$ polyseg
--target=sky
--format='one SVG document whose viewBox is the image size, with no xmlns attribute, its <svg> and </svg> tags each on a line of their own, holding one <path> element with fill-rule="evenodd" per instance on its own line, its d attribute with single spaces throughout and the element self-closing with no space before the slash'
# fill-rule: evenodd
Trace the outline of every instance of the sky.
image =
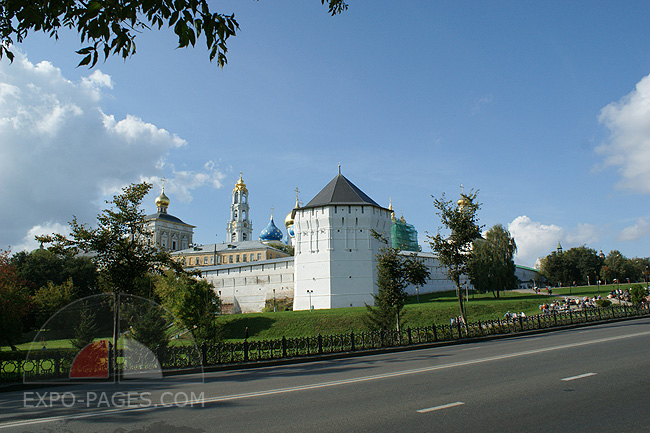
<svg viewBox="0 0 650 433">
<path fill-rule="evenodd" d="M 436 234 L 441 226 L 432 197 L 458 200 L 461 189 L 478 192 L 480 222 L 486 230 L 498 223 L 509 229 L 517 244 L 516 264 L 531 267 L 560 243 L 564 249 L 584 245 L 607 254 L 614 249 L 629 257 L 650 257 L 650 32 L 647 27 L 649 2 L 589 1 L 385 1 L 349 0 L 349 10 L 333 18 L 318 0 L 209 2 L 216 12 L 234 13 L 241 30 L 228 43 L 228 63 L 223 70 L 209 60 L 203 39 L 193 48 L 179 49 L 170 29 L 143 32 L 136 37 L 137 53 L 126 61 L 114 56 L 92 69 L 75 67 L 82 58 L 73 52 L 82 46 L 76 33 L 63 29 L 58 40 L 34 33 L 12 48 L 17 57 L 11 65 L 5 57 L 0 62 L 0 248 L 15 251 L 36 249 L 35 234 L 65 231 L 73 217 L 92 226 L 106 202 L 124 186 L 145 180 L 155 185 L 143 203 L 146 213 L 156 212 L 154 201 L 166 179 L 165 193 L 170 199 L 169 213 L 195 226 L 195 244 L 225 242 L 231 192 L 241 172 L 248 189 L 254 236 L 265 228 L 271 216 L 286 235 L 282 221 L 294 205 L 297 187 L 305 205 L 339 172 L 385 208 L 391 200 L 397 214 L 416 227 L 423 250 L 430 251 L 426 234 Z"/>
</svg>

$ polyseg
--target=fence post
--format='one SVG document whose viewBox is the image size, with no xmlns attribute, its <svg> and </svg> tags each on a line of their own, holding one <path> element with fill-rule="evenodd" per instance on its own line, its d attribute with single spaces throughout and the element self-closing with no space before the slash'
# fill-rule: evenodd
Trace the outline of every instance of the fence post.
<svg viewBox="0 0 650 433">
<path fill-rule="evenodd" d="M 355 351 L 355 346 L 354 333 L 352 330 L 350 333 L 351 349 L 351 351 Z"/>
<path fill-rule="evenodd" d="M 434 340 L 434 342 L 437 341 L 437 331 L 435 323 L 433 323 L 432 328 Z"/>
<path fill-rule="evenodd" d="M 554 326 L 557 326 L 557 311 L 554 310 L 553 312 L 554 318 Z"/>
<path fill-rule="evenodd" d="M 204 341 L 201 345 L 201 360 L 202 366 L 206 366 L 207 364 L 207 346 L 205 342 Z"/>
<path fill-rule="evenodd" d="M 409 326 L 407 329 L 408 341 L 408 345 L 412 345 L 412 334 L 411 329 Z"/>
<path fill-rule="evenodd" d="M 572 313 L 571 309 L 569 309 L 570 324 L 573 324 L 573 320 Z"/>
<path fill-rule="evenodd" d="M 585 322 L 588 322 L 589 321 L 586 307 L 584 310 L 585 316 Z"/>
<path fill-rule="evenodd" d="M 459 320 L 456 321 L 457 325 L 458 335 L 458 339 L 460 339 L 462 338 L 461 321 Z"/>
<path fill-rule="evenodd" d="M 285 336 L 283 336 L 282 339 L 282 357 L 285 358 L 287 357 L 287 341 Z"/>
<path fill-rule="evenodd" d="M 323 354 L 322 341 L 322 337 L 320 333 L 319 333 L 317 337 L 318 347 L 318 352 L 319 354 Z"/>
<path fill-rule="evenodd" d="M 519 318 L 520 327 L 520 331 L 523 331 L 524 330 L 523 325 L 523 319 L 520 315 L 518 318 Z"/>
<path fill-rule="evenodd" d="M 628 315 L 627 306 L 625 303 L 623 306 L 625 317 L 629 316 Z"/>
<path fill-rule="evenodd" d="M 61 356 L 59 351 L 57 350 L 54 355 L 54 359 L 55 367 L 54 369 L 55 377 L 59 377 L 62 375 L 61 368 Z M 109 349 L 109 353 L 110 355 L 110 351 Z"/>
<path fill-rule="evenodd" d="M 541 325 L 540 316 L 541 315 L 537 314 L 537 321 L 538 329 L 541 329 Z"/>
</svg>

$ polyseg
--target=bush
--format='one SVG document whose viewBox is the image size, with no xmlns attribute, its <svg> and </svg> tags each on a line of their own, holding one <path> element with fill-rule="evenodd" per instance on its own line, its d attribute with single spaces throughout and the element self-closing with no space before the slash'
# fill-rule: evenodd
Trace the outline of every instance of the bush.
<svg viewBox="0 0 650 433">
<path fill-rule="evenodd" d="M 612 302 L 608 299 L 599 299 L 595 301 L 598 306 L 603 308 L 611 306 Z"/>
<path fill-rule="evenodd" d="M 630 292 L 631 302 L 635 305 L 642 303 L 647 295 L 646 289 L 641 286 L 635 286 L 631 288 Z"/>
</svg>

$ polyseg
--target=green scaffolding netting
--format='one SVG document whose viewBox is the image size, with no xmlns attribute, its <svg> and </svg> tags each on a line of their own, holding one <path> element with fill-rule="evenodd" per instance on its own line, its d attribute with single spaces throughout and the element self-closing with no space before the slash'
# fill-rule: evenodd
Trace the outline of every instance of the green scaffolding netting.
<svg viewBox="0 0 650 433">
<path fill-rule="evenodd" d="M 396 218 L 392 223 L 391 230 L 392 247 L 395 248 L 406 251 L 419 251 L 419 247 L 417 239 L 417 232 L 414 226 Z"/>
</svg>

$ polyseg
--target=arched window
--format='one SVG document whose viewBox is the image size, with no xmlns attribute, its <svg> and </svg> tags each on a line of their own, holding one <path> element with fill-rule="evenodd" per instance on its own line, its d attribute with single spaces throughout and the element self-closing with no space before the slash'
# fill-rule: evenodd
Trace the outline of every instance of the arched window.
<svg viewBox="0 0 650 433">
<path fill-rule="evenodd" d="M 246 241 L 247 239 L 247 234 L 245 233 L 243 233 L 242 237 L 243 241 Z"/>
</svg>

